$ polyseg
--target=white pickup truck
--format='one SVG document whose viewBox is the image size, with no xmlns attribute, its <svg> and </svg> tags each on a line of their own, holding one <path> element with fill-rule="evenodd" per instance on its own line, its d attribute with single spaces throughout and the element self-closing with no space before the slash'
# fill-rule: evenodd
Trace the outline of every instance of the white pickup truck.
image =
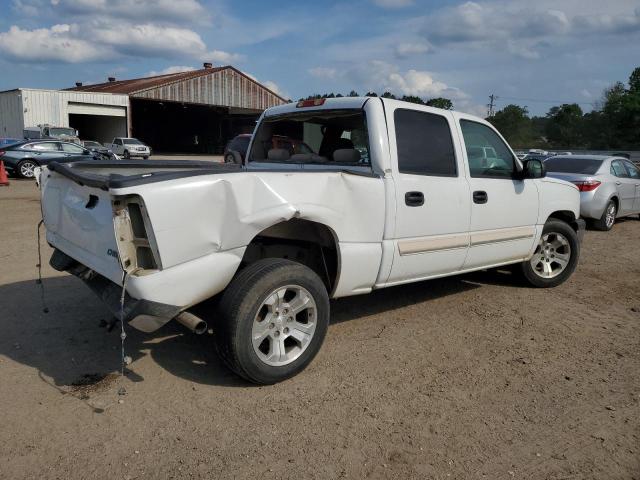
<svg viewBox="0 0 640 480">
<path fill-rule="evenodd" d="M 126 159 L 137 157 L 141 157 L 146 160 L 151 154 L 151 148 L 136 138 L 117 137 L 109 144 L 104 145 L 115 154 Z"/>
<path fill-rule="evenodd" d="M 122 320 L 143 331 L 153 331 L 173 319 L 200 333 L 209 321 L 219 354 L 233 371 L 254 383 L 270 384 L 294 375 L 307 366 L 319 350 L 330 322 L 330 298 L 369 293 L 376 289 L 511 264 L 535 287 L 553 287 L 563 282 L 575 271 L 585 222 L 579 219 L 580 199 L 577 187 L 567 182 L 547 177 L 539 159 L 521 163 L 502 137 L 488 122 L 474 116 L 381 98 L 342 98 L 301 102 L 267 109 L 260 118 L 242 165 L 195 162 L 102 162 L 52 163 L 43 169 L 41 180 L 43 214 L 49 243 L 55 248 L 50 264 L 81 277 L 118 316 L 121 290 L 126 275 L 126 301 Z M 297 153 L 273 146 L 272 137 L 278 135 L 301 139 L 314 153 Z M 212 297 L 208 313 L 197 317 L 188 309 Z M 480 152 L 490 148 L 495 152 L 490 162 Z"/>
</svg>

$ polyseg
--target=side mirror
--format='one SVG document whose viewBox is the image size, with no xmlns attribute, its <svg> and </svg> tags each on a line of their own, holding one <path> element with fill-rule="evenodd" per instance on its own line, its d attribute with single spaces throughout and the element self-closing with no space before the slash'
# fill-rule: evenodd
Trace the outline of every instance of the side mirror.
<svg viewBox="0 0 640 480">
<path fill-rule="evenodd" d="M 523 179 L 529 179 L 544 178 L 546 175 L 546 170 L 542 161 L 538 159 L 532 159 L 523 161 Z"/>
</svg>

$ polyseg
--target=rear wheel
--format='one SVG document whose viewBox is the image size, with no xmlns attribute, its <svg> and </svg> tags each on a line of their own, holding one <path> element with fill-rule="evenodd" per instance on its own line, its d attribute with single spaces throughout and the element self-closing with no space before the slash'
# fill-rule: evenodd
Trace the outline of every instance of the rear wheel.
<svg viewBox="0 0 640 480">
<path fill-rule="evenodd" d="M 235 163 L 234 158 L 235 157 L 231 154 L 229 153 L 225 155 L 224 160 L 225 163 Z"/>
<path fill-rule="evenodd" d="M 247 267 L 237 275 L 224 292 L 220 304 L 220 320 L 216 338 L 217 350 L 226 365 L 241 377 L 258 384 L 272 384 L 288 378 L 302 371 L 313 359 L 322 345 L 329 323 L 329 301 L 327 291 L 322 281 L 315 272 L 302 264 L 281 259 L 263 259 Z"/>
<path fill-rule="evenodd" d="M 531 259 L 522 263 L 521 267 L 523 275 L 530 284 L 536 287 L 547 288 L 559 285 L 569 278 L 577 266 L 580 250 L 580 246 L 577 234 L 570 225 L 560 220 L 551 219 L 545 225 L 540 240 Z"/>
<path fill-rule="evenodd" d="M 601 217 L 593 222 L 593 227 L 598 230 L 605 231 L 611 230 L 614 225 L 617 213 L 617 207 L 616 203 L 612 200 L 610 200 L 605 209 Z"/>
<path fill-rule="evenodd" d="M 23 160 L 17 164 L 15 171 L 19 177 L 24 178 L 28 178 L 30 179 L 35 177 L 35 168 L 39 165 L 35 161 L 27 159 L 28 160 Z"/>
<path fill-rule="evenodd" d="M 143 156 L 144 161 L 145 160 L 149 159 L 149 156 Z"/>
</svg>

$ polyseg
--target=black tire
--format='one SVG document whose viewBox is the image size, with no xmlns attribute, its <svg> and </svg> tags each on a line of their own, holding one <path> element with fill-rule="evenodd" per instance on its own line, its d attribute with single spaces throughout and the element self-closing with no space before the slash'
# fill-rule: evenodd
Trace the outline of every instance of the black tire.
<svg viewBox="0 0 640 480">
<path fill-rule="evenodd" d="M 145 160 L 148 160 L 149 158 L 149 156 L 143 156 L 144 161 Z"/>
<path fill-rule="evenodd" d="M 123 157 L 126 159 L 130 159 L 130 155 L 128 150 L 125 150 L 123 154 Z"/>
<path fill-rule="evenodd" d="M 555 219 L 548 220 L 543 229 L 542 236 L 557 234 L 564 236 L 568 243 L 570 248 L 569 259 L 567 264 L 561 272 L 552 278 L 545 278 L 539 274 L 533 266 L 530 260 L 525 261 L 520 264 L 522 274 L 526 281 L 531 285 L 538 288 L 549 288 L 557 286 L 561 284 L 569 278 L 574 272 L 578 262 L 580 254 L 580 243 L 576 232 L 570 225 L 563 221 Z M 540 250 L 540 245 L 536 249 L 536 253 Z"/>
<path fill-rule="evenodd" d="M 32 179 L 36 176 L 34 174 L 28 175 L 22 174 L 22 168 L 26 166 L 31 166 L 31 170 L 33 173 L 33 168 L 39 166 L 37 162 L 33 160 L 29 159 L 25 159 L 17 163 L 17 164 L 14 170 L 16 177 L 21 178 Z"/>
<path fill-rule="evenodd" d="M 235 163 L 234 156 L 231 154 L 226 154 L 224 157 L 224 162 L 227 163 Z"/>
<path fill-rule="evenodd" d="M 610 200 L 604 210 L 602 216 L 598 219 L 593 221 L 592 225 L 596 230 L 605 231 L 610 231 L 615 223 L 615 217 L 617 214 L 617 205 L 614 200 Z M 611 208 L 613 208 L 613 221 L 608 224 L 607 221 L 607 217 L 608 213 Z"/>
<path fill-rule="evenodd" d="M 287 379 L 301 372 L 313 359 L 321 347 L 329 324 L 330 310 L 328 294 L 325 286 L 319 276 L 306 266 L 288 260 L 271 258 L 258 261 L 248 266 L 238 273 L 223 293 L 219 306 L 220 317 L 215 336 L 218 354 L 229 369 L 250 382 L 258 384 L 271 384 Z M 252 340 L 252 330 L 256 316 L 270 293 L 281 287 L 294 285 L 304 288 L 311 296 L 315 302 L 315 329 L 307 346 L 297 358 L 290 363 L 280 366 L 269 365 L 260 359 L 254 348 Z"/>
</svg>

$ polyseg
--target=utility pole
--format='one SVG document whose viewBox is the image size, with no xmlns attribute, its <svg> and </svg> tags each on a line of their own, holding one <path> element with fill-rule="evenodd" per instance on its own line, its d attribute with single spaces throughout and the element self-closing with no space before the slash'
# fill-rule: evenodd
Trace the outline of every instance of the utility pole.
<svg viewBox="0 0 640 480">
<path fill-rule="evenodd" d="M 492 117 L 494 115 L 494 111 L 495 101 L 499 98 L 493 94 L 492 94 L 489 96 L 490 102 L 491 103 L 487 104 L 488 110 L 488 117 Z"/>
</svg>

